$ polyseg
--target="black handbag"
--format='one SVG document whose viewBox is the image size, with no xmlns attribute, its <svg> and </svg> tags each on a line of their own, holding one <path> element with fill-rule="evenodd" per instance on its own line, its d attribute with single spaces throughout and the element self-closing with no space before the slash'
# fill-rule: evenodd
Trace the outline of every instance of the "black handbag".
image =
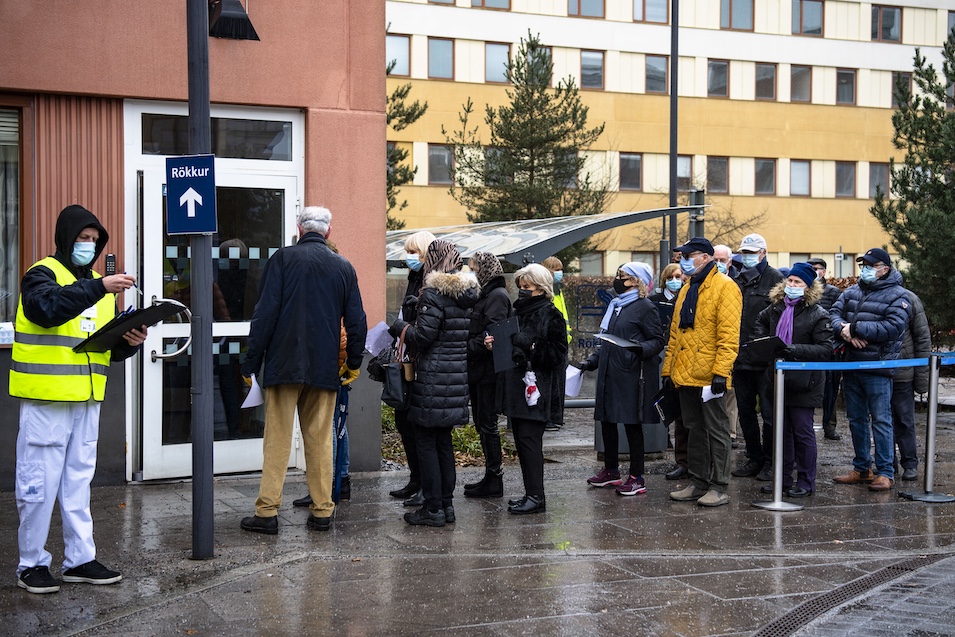
<svg viewBox="0 0 955 637">
<path fill-rule="evenodd" d="M 407 409 L 408 404 L 409 382 L 405 380 L 404 366 L 401 360 L 404 352 L 404 344 L 405 336 L 408 326 L 406 325 L 402 331 L 392 360 L 382 366 L 384 374 L 381 400 L 387 405 L 399 410 Z"/>
</svg>

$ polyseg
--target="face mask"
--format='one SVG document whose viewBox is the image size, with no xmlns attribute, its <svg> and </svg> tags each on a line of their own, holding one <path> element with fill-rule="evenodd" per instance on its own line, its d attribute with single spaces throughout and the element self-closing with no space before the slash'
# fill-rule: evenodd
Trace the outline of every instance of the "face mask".
<svg viewBox="0 0 955 637">
<path fill-rule="evenodd" d="M 419 259 L 417 256 L 406 256 L 405 260 L 408 267 L 413 271 L 419 271 L 423 267 L 423 263 Z"/>
<path fill-rule="evenodd" d="M 877 279 L 876 268 L 872 266 L 866 265 L 861 268 L 859 277 L 862 282 L 868 283 L 872 283 Z"/>
<path fill-rule="evenodd" d="M 533 290 L 521 289 L 518 292 L 518 299 L 530 299 L 533 295 Z"/>
<path fill-rule="evenodd" d="M 806 288 L 798 287 L 785 286 L 785 293 L 787 297 L 791 299 L 795 299 L 803 297 L 805 292 Z"/>
<path fill-rule="evenodd" d="M 668 279 L 665 283 L 666 288 L 672 292 L 676 292 L 680 290 L 683 284 L 682 280 L 678 279 Z"/>
<path fill-rule="evenodd" d="M 555 283 L 559 283 L 562 279 L 563 273 L 562 271 L 558 271 L 553 273 L 553 278 Z"/>
<path fill-rule="evenodd" d="M 727 267 L 725 263 L 721 262 L 717 262 L 716 265 L 717 268 L 720 273 L 725 274 L 727 273 Z"/>
<path fill-rule="evenodd" d="M 75 242 L 74 245 L 71 257 L 72 262 L 77 265 L 85 266 L 92 262 L 95 255 L 96 248 L 96 244 L 92 242 Z"/>
<path fill-rule="evenodd" d="M 627 286 L 625 281 L 621 279 L 614 279 L 613 284 L 613 288 L 615 292 L 619 295 L 623 294 L 632 288 Z"/>
<path fill-rule="evenodd" d="M 688 276 L 694 274 L 696 268 L 694 264 L 694 260 L 689 258 L 680 258 L 680 267 L 682 272 Z"/>
<path fill-rule="evenodd" d="M 758 253 L 742 253 L 741 258 L 742 262 L 745 267 L 750 268 L 755 267 L 759 262 L 759 257 Z"/>
</svg>

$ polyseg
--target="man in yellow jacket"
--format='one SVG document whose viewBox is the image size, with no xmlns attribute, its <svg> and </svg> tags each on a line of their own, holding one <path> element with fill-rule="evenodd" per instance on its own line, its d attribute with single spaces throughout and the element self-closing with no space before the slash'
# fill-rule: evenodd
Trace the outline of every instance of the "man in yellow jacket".
<svg viewBox="0 0 955 637">
<path fill-rule="evenodd" d="M 667 387 L 677 392 L 683 421 L 688 433 L 688 468 L 692 481 L 689 487 L 670 493 L 671 499 L 678 501 L 694 501 L 703 506 L 719 506 L 730 502 L 726 490 L 730 474 L 731 441 L 729 420 L 726 412 L 725 391 L 730 388 L 732 368 L 738 353 L 742 303 L 739 287 L 727 276 L 719 272 L 713 258 L 714 250 L 709 240 L 697 236 L 675 250 L 681 253 L 680 268 L 689 279 L 681 289 L 675 304 L 669 339 L 661 374 Z"/>
<path fill-rule="evenodd" d="M 90 509 L 90 484 L 95 471 L 100 407 L 105 395 L 108 363 L 132 356 L 146 338 L 146 327 L 125 333 L 125 343 L 111 352 L 75 353 L 72 348 L 112 319 L 116 312 L 115 294 L 131 287 L 136 278 L 123 274 L 101 277 L 91 266 L 107 245 L 108 233 L 91 212 L 76 204 L 61 210 L 55 229 L 56 254 L 32 265 L 22 278 L 9 380 L 9 395 L 20 398 L 15 494 L 20 521 L 18 533 L 19 554 L 18 586 L 32 593 L 57 593 L 61 583 L 50 574 L 51 555 L 45 548 L 55 501 L 59 499 L 64 541 L 63 581 L 112 585 L 123 576 L 97 562 Z"/>
</svg>

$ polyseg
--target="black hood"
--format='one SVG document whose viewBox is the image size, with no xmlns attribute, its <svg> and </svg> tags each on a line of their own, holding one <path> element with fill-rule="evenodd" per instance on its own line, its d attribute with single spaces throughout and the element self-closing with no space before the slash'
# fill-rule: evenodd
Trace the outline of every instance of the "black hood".
<svg viewBox="0 0 955 637">
<path fill-rule="evenodd" d="M 75 273 L 81 273 L 89 271 L 104 249 L 108 241 L 108 233 L 92 212 L 79 205 L 69 205 L 61 211 L 57 220 L 55 232 L 56 258 L 63 264 Z M 78 235 L 85 227 L 92 227 L 98 230 L 99 238 L 96 243 L 96 251 L 93 261 L 87 266 L 78 266 L 72 262 L 71 257 L 73 246 Z"/>
</svg>

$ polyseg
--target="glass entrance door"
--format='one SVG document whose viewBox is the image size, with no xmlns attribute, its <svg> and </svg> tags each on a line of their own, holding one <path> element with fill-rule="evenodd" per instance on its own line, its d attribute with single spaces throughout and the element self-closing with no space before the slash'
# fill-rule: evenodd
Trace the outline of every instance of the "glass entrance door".
<svg viewBox="0 0 955 637">
<path fill-rule="evenodd" d="M 264 408 L 239 409 L 248 390 L 239 372 L 265 262 L 279 248 L 288 244 L 295 232 L 297 193 L 295 177 L 240 173 L 220 169 L 221 162 L 216 162 L 218 232 L 212 240 L 213 280 L 213 346 L 211 352 L 196 353 L 190 344 L 178 357 L 156 358 L 183 349 L 189 339 L 190 325 L 168 321 L 151 328 L 142 354 L 142 467 L 144 480 L 192 475 L 191 456 L 191 365 L 195 355 L 213 358 L 214 439 L 214 469 L 217 474 L 261 470 L 261 440 L 264 424 Z M 189 236 L 166 236 L 164 170 L 146 170 L 142 177 L 141 262 L 145 265 L 140 276 L 146 304 L 154 297 L 176 300 L 190 307 L 191 296 Z"/>
</svg>

